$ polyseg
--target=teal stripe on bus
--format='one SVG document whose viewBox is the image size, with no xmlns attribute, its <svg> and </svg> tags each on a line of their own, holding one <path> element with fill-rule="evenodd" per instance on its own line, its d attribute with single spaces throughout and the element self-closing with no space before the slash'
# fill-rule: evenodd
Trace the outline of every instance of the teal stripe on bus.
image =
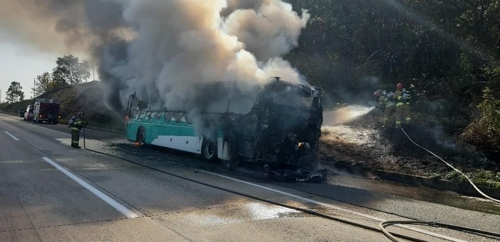
<svg viewBox="0 0 500 242">
<path fill-rule="evenodd" d="M 154 118 L 149 119 L 145 117 L 138 119 L 130 121 L 127 126 L 127 136 L 128 140 L 132 141 L 136 141 L 139 128 L 142 126 L 145 128 L 146 134 L 146 143 L 150 144 L 159 136 L 179 136 L 200 137 L 196 133 L 193 125 L 184 121 L 178 122 L 172 121 L 166 122 L 162 115 L 160 119 Z M 216 132 L 217 139 L 223 137 L 223 132 L 219 127 Z"/>
</svg>

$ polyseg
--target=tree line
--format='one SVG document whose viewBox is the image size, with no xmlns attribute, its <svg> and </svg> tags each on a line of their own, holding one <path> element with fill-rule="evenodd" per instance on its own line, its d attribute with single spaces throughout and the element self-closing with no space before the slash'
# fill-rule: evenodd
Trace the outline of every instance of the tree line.
<svg viewBox="0 0 500 242">
<path fill-rule="evenodd" d="M 466 127 L 458 127 L 457 122 L 450 122 L 451 128 L 461 133 L 460 139 L 479 148 L 496 158 L 500 153 L 500 0 L 302 0 L 285 0 L 293 5 L 295 10 L 308 9 L 311 17 L 307 27 L 302 32 L 298 47 L 285 57 L 307 77 L 310 83 L 323 87 L 338 102 L 348 101 L 355 96 L 369 98 L 375 89 L 394 90 L 396 83 L 401 82 L 407 87 L 413 84 L 417 93 L 413 109 L 423 114 L 438 117 L 442 120 L 466 120 L 470 125 Z"/>
<path fill-rule="evenodd" d="M 78 58 L 72 55 L 62 56 L 56 59 L 56 68 L 53 68 L 52 73 L 46 72 L 36 76 L 34 80 L 34 86 L 31 90 L 34 98 L 54 89 L 70 85 L 79 84 L 87 81 L 90 77 L 90 65 L 87 60 L 80 62 Z M 23 101 L 25 96 L 21 86 L 20 82 L 13 81 L 6 93 L 6 100 L 11 103 Z"/>
<path fill-rule="evenodd" d="M 294 49 L 286 58 L 304 74 L 310 82 L 338 94 L 349 92 L 355 93 L 363 89 L 372 89 L 385 88 L 393 91 L 397 82 L 404 82 L 408 86 L 412 84 L 430 100 L 445 100 L 457 110 L 468 110 L 463 107 L 476 106 L 482 101 L 482 91 L 488 87 L 496 99 L 500 98 L 500 0 L 320 0 L 287 0 L 297 11 L 308 9 L 311 16 L 308 26 L 302 33 L 298 48 Z"/>
</svg>

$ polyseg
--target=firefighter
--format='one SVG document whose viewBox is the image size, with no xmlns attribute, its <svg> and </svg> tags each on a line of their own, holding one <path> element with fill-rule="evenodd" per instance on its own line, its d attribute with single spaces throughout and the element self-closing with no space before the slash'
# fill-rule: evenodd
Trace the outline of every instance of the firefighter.
<svg viewBox="0 0 500 242">
<path fill-rule="evenodd" d="M 383 126 L 381 127 L 386 127 L 388 124 L 391 116 L 394 111 L 395 105 L 396 105 L 394 97 L 394 93 L 390 92 L 391 93 L 386 93 L 384 102 L 385 104 L 384 117 Z"/>
<path fill-rule="evenodd" d="M 70 122 L 71 134 L 72 136 L 71 147 L 76 148 L 81 148 L 79 145 L 79 137 L 80 131 L 83 127 L 84 129 L 88 123 L 83 121 L 84 117 L 84 113 L 83 112 L 79 112 L 76 116 L 76 118 L 71 120 Z"/>
<path fill-rule="evenodd" d="M 410 107 L 410 103 L 411 97 L 410 92 L 408 91 L 404 88 L 402 83 L 398 83 L 396 87 L 397 87 L 397 89 L 394 95 L 394 97 L 396 101 L 396 128 L 401 128 L 402 123 L 402 119 L 405 118 L 405 121 L 406 125 L 409 125 L 411 121 Z"/>
<path fill-rule="evenodd" d="M 384 96 L 381 90 L 377 90 L 375 93 L 374 91 L 375 101 L 377 104 L 376 106 L 382 111 L 384 111 L 385 106 L 384 103 Z"/>
<path fill-rule="evenodd" d="M 394 105 L 393 98 L 389 96 L 391 94 L 386 92 L 388 91 L 382 90 L 384 91 L 378 90 L 373 94 L 376 98 L 377 103 L 377 107 L 383 112 L 384 112 L 383 126 L 381 127 L 386 127 L 387 123 L 388 122 L 393 111 Z"/>
<path fill-rule="evenodd" d="M 72 128 L 71 127 L 74 123 L 77 117 L 77 116 L 75 113 L 70 119 L 68 124 L 68 128 Z"/>
</svg>

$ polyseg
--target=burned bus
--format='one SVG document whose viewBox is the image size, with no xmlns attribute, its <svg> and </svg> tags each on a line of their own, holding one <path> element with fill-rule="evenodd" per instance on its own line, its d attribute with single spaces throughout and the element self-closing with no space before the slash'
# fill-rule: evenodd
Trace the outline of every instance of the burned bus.
<svg viewBox="0 0 500 242">
<path fill-rule="evenodd" d="M 127 106 L 126 133 L 128 140 L 141 146 L 154 145 L 198 154 L 207 160 L 222 159 L 229 166 L 242 162 L 260 162 L 267 165 L 282 164 L 297 166 L 315 162 L 323 119 L 323 111 L 321 99 L 321 89 L 305 85 L 285 82 L 277 78 L 266 86 L 257 88 L 255 96 L 235 95 L 229 95 L 227 82 L 204 84 L 196 87 L 199 91 L 196 96 L 197 102 L 191 104 L 199 108 L 188 112 L 184 111 L 152 108 L 151 101 L 145 106 L 135 94 L 131 95 Z"/>
</svg>

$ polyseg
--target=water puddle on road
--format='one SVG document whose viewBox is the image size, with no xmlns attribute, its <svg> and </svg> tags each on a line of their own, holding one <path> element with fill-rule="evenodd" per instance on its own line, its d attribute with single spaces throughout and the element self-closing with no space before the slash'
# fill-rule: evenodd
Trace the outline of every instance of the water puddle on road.
<svg viewBox="0 0 500 242">
<path fill-rule="evenodd" d="M 196 212 L 185 216 L 185 218 L 199 224 L 210 225 L 225 224 L 242 223 L 248 221 L 276 219 L 284 217 L 296 217 L 302 212 L 286 208 L 258 203 L 248 203 L 243 205 L 228 209 L 214 209 L 203 211 L 196 211 Z"/>
<path fill-rule="evenodd" d="M 260 220 L 277 218 L 282 217 L 287 217 L 301 212 L 294 210 L 288 208 L 273 206 L 264 205 L 259 203 L 250 203 L 245 206 L 245 208 L 249 211 L 252 216 L 254 220 Z"/>
</svg>

